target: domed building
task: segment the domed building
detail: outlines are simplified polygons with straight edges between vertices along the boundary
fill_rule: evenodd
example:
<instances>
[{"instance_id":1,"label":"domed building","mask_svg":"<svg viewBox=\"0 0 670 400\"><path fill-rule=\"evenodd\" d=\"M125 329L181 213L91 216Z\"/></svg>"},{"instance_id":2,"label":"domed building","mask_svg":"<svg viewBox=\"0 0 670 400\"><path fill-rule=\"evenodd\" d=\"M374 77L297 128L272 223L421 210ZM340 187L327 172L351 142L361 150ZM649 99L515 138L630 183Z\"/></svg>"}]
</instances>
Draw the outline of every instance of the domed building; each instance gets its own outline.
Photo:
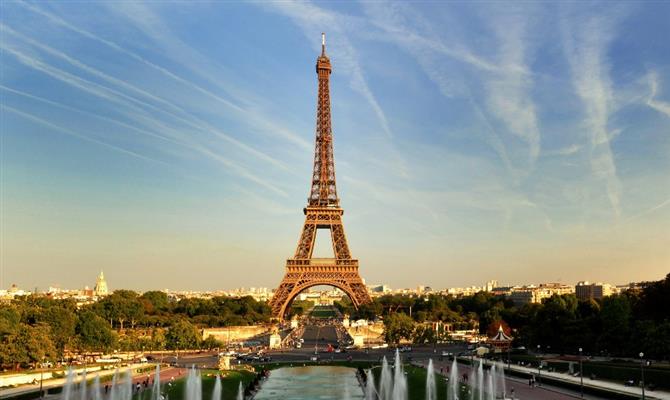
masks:
<instances>
[{"instance_id":1,"label":"domed building","mask_svg":"<svg viewBox=\"0 0 670 400\"><path fill-rule=\"evenodd\" d=\"M108 295L108 289L106 281L104 277L104 274L102 270L101 271L99 275L96 280L96 283L94 289L94 295L98 297L100 297Z\"/></svg>"}]
</instances>

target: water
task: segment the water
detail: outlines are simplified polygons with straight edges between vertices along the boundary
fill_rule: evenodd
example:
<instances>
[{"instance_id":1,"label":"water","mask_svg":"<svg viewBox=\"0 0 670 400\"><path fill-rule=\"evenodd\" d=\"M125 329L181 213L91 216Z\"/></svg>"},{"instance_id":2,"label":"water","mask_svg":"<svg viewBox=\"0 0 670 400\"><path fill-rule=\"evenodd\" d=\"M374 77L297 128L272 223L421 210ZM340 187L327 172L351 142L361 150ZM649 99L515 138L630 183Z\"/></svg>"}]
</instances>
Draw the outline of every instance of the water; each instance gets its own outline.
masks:
<instances>
[{"instance_id":1,"label":"water","mask_svg":"<svg viewBox=\"0 0 670 400\"><path fill-rule=\"evenodd\" d=\"M378 398L378 393L375 387L374 376L371 370L367 369L366 374L365 398L367 400L377 400Z\"/></svg>"},{"instance_id":2,"label":"water","mask_svg":"<svg viewBox=\"0 0 670 400\"><path fill-rule=\"evenodd\" d=\"M119 373L118 369L116 369L114 374L112 380L109 397L110 395L110 400L116 400L118 397L119 386L118 383Z\"/></svg>"},{"instance_id":3,"label":"water","mask_svg":"<svg viewBox=\"0 0 670 400\"><path fill-rule=\"evenodd\" d=\"M349 400L364 400L363 392L360 388L355 373L355 369L337 366L320 366L318 367L305 367L283 368L272 371L269 377L263 384L260 390L254 398L256 400L282 400L286 399L297 400L341 400L346 393L343 388L350 387Z\"/></svg>"},{"instance_id":4,"label":"water","mask_svg":"<svg viewBox=\"0 0 670 400\"><path fill-rule=\"evenodd\" d=\"M296 400L318 399L357 400L407 400L409 387L400 355L397 351L392 366L383 358L380 368L379 379L377 385L372 370L365 371L367 379L364 388L360 387L353 368L330 366L283 368L273 371L254 399L261 400L276 400L288 398ZM463 386L459 381L459 370L457 360L453 361L450 369L447 390L447 400L489 400L506 399L504 366L493 363L490 369L484 369L484 362L480 359L476 365L471 367L468 382L469 387ZM87 388L86 371L82 373L80 381L76 383L76 371L69 368L61 400L105 400L132 400L133 392L132 374L128 368L123 374L118 370L114 373L109 390L103 395L101 389L100 376L96 375L91 385ZM199 371L192 367L188 372L184 388L184 400L203 400L202 379ZM425 400L438 400L437 381L433 359L428 361L425 385ZM160 381L160 367L156 366L150 400L163 400ZM222 400L222 379L217 375L211 395L211 400ZM244 388L240 381L236 400L244 400ZM74 393L76 387L79 391L78 395Z\"/></svg>"},{"instance_id":5,"label":"water","mask_svg":"<svg viewBox=\"0 0 670 400\"><path fill-rule=\"evenodd\" d=\"M92 390L93 394L93 400L102 400L102 395L100 387L100 378L98 374L96 374L94 381Z\"/></svg>"},{"instance_id":6,"label":"water","mask_svg":"<svg viewBox=\"0 0 670 400\"><path fill-rule=\"evenodd\" d=\"M427 369L426 388L426 400L437 400L437 392L435 378L435 373L432 359L430 359L428 365Z\"/></svg>"},{"instance_id":7,"label":"water","mask_svg":"<svg viewBox=\"0 0 670 400\"><path fill-rule=\"evenodd\" d=\"M152 399L155 400L161 400L161 395L160 374L160 365L156 365L156 367L153 385L152 392Z\"/></svg>"},{"instance_id":8,"label":"water","mask_svg":"<svg viewBox=\"0 0 670 400\"><path fill-rule=\"evenodd\" d=\"M202 400L202 383L200 373L193 366L189 371L187 378L185 390L185 399L190 400Z\"/></svg>"},{"instance_id":9,"label":"water","mask_svg":"<svg viewBox=\"0 0 670 400\"><path fill-rule=\"evenodd\" d=\"M481 359L480 359L478 364L477 373L476 377L477 377L476 387L478 390L478 399L481 400L485 400L484 379L483 363Z\"/></svg>"},{"instance_id":10,"label":"water","mask_svg":"<svg viewBox=\"0 0 670 400\"><path fill-rule=\"evenodd\" d=\"M450 371L448 386L448 400L459 400L459 392L460 388L458 380L459 380L458 367L456 358L454 358Z\"/></svg>"},{"instance_id":11,"label":"water","mask_svg":"<svg viewBox=\"0 0 670 400\"><path fill-rule=\"evenodd\" d=\"M407 400L407 380L404 374L404 370L402 362L400 356L399 351L396 350L394 366L394 374L393 391L393 395L392 400Z\"/></svg>"},{"instance_id":12,"label":"water","mask_svg":"<svg viewBox=\"0 0 670 400\"><path fill-rule=\"evenodd\" d=\"M215 383L212 394L211 400L221 400L222 391L221 380L219 375L217 375L215 382Z\"/></svg>"},{"instance_id":13,"label":"water","mask_svg":"<svg viewBox=\"0 0 670 400\"><path fill-rule=\"evenodd\" d=\"M379 389L379 399L384 400L388 400L391 396L393 383L390 369L386 358L384 355L382 362L382 370L380 378Z\"/></svg>"},{"instance_id":14,"label":"water","mask_svg":"<svg viewBox=\"0 0 670 400\"><path fill-rule=\"evenodd\" d=\"M74 386L74 372L72 368L70 366L67 373L66 382L64 386L63 391L62 399L65 400L69 400L71 399L73 384Z\"/></svg>"},{"instance_id":15,"label":"water","mask_svg":"<svg viewBox=\"0 0 670 400\"><path fill-rule=\"evenodd\" d=\"M79 385L80 396L80 400L87 400L87 396L86 377L86 370L84 370L82 376L82 378Z\"/></svg>"}]
</instances>

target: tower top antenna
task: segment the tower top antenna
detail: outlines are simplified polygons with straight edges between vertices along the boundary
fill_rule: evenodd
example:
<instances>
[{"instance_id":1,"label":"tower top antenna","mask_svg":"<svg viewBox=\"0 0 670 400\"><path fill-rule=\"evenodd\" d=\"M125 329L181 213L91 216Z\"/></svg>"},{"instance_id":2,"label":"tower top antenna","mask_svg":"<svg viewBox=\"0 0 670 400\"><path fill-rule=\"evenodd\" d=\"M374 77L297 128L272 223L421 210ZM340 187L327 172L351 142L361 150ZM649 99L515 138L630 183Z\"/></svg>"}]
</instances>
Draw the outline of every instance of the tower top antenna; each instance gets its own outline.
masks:
<instances>
[{"instance_id":1,"label":"tower top antenna","mask_svg":"<svg viewBox=\"0 0 670 400\"><path fill-rule=\"evenodd\" d=\"M322 35L322 55L325 55L325 33L322 32L321 37Z\"/></svg>"}]
</instances>

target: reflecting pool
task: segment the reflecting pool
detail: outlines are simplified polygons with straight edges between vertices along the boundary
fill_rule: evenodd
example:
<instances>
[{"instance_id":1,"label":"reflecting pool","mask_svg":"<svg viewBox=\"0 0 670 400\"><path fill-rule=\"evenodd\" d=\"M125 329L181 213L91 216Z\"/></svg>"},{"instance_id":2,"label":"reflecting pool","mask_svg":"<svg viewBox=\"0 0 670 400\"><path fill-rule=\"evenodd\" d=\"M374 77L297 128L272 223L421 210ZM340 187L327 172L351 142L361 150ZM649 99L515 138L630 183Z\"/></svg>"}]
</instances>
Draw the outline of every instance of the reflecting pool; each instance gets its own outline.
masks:
<instances>
[{"instance_id":1,"label":"reflecting pool","mask_svg":"<svg viewBox=\"0 0 670 400\"><path fill-rule=\"evenodd\" d=\"M269 378L263 383L261 389L253 399L257 400L281 400L346 399L364 399L363 392L356 377L356 369L338 366L309 366L307 367L298 367L282 368L272 371Z\"/></svg>"}]
</instances>

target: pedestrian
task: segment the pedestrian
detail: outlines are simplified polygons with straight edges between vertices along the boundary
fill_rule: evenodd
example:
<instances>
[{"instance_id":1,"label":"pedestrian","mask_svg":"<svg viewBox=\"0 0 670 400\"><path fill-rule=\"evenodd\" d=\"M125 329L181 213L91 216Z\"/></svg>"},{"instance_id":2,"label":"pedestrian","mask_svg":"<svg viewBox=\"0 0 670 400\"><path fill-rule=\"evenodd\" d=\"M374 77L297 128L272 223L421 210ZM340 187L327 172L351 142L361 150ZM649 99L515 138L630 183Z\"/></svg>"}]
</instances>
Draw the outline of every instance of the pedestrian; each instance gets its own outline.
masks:
<instances>
[{"instance_id":1,"label":"pedestrian","mask_svg":"<svg viewBox=\"0 0 670 400\"><path fill-rule=\"evenodd\" d=\"M515 391L514 387L512 387L510 391L511 397L511 399L514 399Z\"/></svg>"}]
</instances>

